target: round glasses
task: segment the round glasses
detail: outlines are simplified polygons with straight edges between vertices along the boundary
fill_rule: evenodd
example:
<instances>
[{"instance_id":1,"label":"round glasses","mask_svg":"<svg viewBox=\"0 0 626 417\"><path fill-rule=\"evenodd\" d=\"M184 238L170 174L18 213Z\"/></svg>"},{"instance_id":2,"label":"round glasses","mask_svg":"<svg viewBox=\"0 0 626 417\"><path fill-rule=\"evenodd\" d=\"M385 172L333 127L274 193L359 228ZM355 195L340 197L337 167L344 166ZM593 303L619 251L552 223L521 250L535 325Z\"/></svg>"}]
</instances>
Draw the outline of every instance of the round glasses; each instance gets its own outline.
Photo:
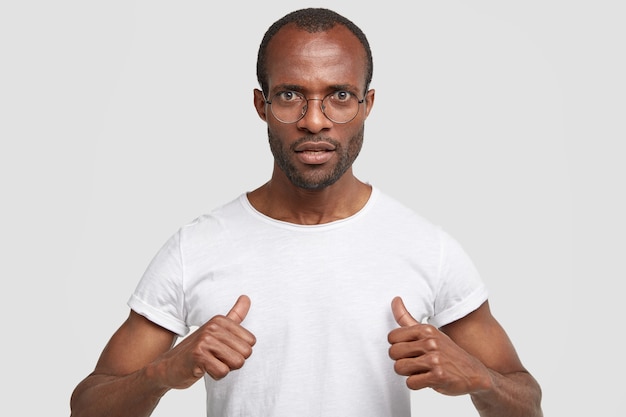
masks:
<instances>
[{"instance_id":1,"label":"round glasses","mask_svg":"<svg viewBox=\"0 0 626 417\"><path fill-rule=\"evenodd\" d=\"M279 121L287 124L296 122L302 119L305 115L308 109L308 101L313 100L320 101L321 111L328 119L335 123L343 124L352 121L358 113L360 104L364 102L364 99L360 99L354 94L344 90L332 92L321 99L313 98L308 99L303 94L293 91L282 91L275 94L270 101L266 99L265 103L269 105L273 116Z\"/></svg>"}]
</instances>

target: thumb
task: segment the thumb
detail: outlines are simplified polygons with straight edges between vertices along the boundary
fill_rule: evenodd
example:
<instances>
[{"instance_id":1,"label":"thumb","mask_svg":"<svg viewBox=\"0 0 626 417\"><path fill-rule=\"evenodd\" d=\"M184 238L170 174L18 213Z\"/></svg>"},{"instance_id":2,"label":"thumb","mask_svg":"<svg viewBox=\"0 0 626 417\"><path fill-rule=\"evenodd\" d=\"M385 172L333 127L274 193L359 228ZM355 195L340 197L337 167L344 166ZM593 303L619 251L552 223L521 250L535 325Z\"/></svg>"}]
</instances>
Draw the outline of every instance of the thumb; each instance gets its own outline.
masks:
<instances>
[{"instance_id":1,"label":"thumb","mask_svg":"<svg viewBox=\"0 0 626 417\"><path fill-rule=\"evenodd\" d=\"M401 297L395 297L392 301L391 305L393 314L396 321L400 326L405 327L412 326L420 323L414 318L413 318L406 308Z\"/></svg>"},{"instance_id":2,"label":"thumb","mask_svg":"<svg viewBox=\"0 0 626 417\"><path fill-rule=\"evenodd\" d=\"M251 303L249 297L245 295L241 295L237 300L235 304L227 314L226 317L227 317L239 324L244 320L249 310Z\"/></svg>"}]
</instances>

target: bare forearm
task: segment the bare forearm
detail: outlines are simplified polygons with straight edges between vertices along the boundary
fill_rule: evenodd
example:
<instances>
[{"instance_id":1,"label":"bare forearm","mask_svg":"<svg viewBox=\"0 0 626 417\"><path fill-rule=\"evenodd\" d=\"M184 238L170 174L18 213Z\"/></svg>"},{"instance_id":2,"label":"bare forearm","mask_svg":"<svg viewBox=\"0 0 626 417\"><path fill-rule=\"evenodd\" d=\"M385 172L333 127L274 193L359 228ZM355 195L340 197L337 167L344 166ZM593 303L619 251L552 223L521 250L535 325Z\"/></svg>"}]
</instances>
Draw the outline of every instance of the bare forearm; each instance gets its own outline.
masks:
<instances>
[{"instance_id":1,"label":"bare forearm","mask_svg":"<svg viewBox=\"0 0 626 417\"><path fill-rule=\"evenodd\" d=\"M491 389L471 394L472 400L481 417L542 417L543 415L541 408L541 391L540 387L534 378L529 374L525 372L519 372L505 375L501 375L493 372L492 377L493 383Z\"/></svg>"},{"instance_id":2,"label":"bare forearm","mask_svg":"<svg viewBox=\"0 0 626 417\"><path fill-rule=\"evenodd\" d=\"M168 389L159 386L150 378L146 374L146 370L144 369L125 376L91 375L79 384L72 395L71 402L71 417L145 417L150 416L163 395Z\"/></svg>"}]
</instances>

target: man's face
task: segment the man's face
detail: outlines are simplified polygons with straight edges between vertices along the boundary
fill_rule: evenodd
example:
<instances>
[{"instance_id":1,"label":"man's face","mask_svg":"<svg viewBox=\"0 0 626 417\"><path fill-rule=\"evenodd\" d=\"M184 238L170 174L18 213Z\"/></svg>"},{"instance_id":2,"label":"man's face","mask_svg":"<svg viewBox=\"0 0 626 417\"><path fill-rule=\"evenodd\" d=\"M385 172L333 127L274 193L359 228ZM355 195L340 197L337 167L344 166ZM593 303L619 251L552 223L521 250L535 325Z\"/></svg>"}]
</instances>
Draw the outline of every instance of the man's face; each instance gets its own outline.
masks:
<instances>
[{"instance_id":1,"label":"man's face","mask_svg":"<svg viewBox=\"0 0 626 417\"><path fill-rule=\"evenodd\" d=\"M362 146L365 120L373 103L374 91L368 92L363 103L359 105L357 116L348 123L340 124L330 121L321 111L320 100L330 93L344 91L354 94L360 99L364 99L366 58L364 48L355 36L341 24L327 32L311 33L298 29L293 25L287 25L280 30L271 41L268 48L267 65L269 92L267 99L271 101L275 94L284 91L295 91L310 99L305 117L294 123L286 124L278 121L264 102L261 92L255 90L255 105L262 119L267 122L270 147L275 159L275 163L292 184L304 189L320 189L333 184L349 171Z\"/></svg>"}]
</instances>

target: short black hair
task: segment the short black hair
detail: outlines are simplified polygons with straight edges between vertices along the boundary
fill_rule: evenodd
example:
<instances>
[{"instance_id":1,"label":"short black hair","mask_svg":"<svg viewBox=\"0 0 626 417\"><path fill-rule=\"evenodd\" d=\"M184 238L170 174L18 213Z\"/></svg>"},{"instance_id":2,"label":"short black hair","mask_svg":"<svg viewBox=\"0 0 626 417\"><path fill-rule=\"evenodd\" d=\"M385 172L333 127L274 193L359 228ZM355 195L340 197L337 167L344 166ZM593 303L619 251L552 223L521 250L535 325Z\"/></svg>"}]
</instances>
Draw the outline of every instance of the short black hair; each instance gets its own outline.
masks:
<instances>
[{"instance_id":1,"label":"short black hair","mask_svg":"<svg viewBox=\"0 0 626 417\"><path fill-rule=\"evenodd\" d=\"M267 48L269 43L276 33L283 27L288 24L293 23L298 27L312 33L328 31L338 24L343 25L356 36L365 49L367 60L365 90L369 88L373 73L373 59L369 43L363 31L351 21L343 16L331 10L323 8L306 8L291 12L272 24L266 32L259 47L257 62L257 78L262 90L266 96L269 88L267 78Z\"/></svg>"}]
</instances>

